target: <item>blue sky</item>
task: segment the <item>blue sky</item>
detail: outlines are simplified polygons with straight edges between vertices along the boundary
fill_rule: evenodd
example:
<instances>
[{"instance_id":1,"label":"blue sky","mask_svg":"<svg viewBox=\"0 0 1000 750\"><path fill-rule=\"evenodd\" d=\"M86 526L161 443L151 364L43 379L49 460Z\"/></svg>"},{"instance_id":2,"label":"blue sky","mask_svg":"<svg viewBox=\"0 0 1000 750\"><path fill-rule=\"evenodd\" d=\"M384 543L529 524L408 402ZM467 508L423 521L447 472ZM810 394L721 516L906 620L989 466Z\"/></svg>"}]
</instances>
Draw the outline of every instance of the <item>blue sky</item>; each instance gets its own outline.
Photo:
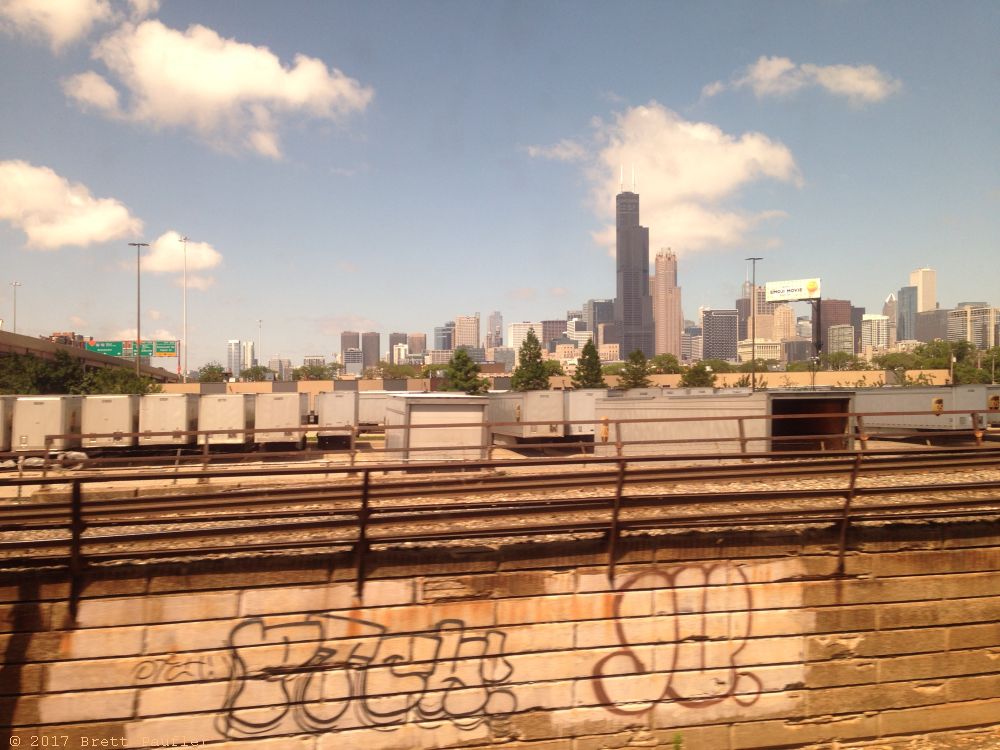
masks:
<instances>
[{"instance_id":1,"label":"blue sky","mask_svg":"<svg viewBox=\"0 0 1000 750\"><path fill-rule=\"evenodd\" d=\"M0 0L0 316L11 329L11 281L18 280L18 330L32 335L72 329L104 340L132 335L135 325L135 254L127 242L149 241L142 277L142 336L180 337L182 235L188 236L188 364L224 359L227 338L255 338L262 319L263 357L335 353L341 329L429 332L455 315L502 310L506 322L559 317L588 298L614 296L614 262L608 238L621 165L630 186L633 164L652 251L669 246L678 252L685 315L693 318L699 305L730 308L746 272L745 256L757 254L759 281L821 276L825 298L847 298L874 311L922 265L937 269L940 304L979 299L996 304L1000 265L1000 5L994 2L561 3L557 2L202 2L79 0Z\"/></svg>"}]
</instances>

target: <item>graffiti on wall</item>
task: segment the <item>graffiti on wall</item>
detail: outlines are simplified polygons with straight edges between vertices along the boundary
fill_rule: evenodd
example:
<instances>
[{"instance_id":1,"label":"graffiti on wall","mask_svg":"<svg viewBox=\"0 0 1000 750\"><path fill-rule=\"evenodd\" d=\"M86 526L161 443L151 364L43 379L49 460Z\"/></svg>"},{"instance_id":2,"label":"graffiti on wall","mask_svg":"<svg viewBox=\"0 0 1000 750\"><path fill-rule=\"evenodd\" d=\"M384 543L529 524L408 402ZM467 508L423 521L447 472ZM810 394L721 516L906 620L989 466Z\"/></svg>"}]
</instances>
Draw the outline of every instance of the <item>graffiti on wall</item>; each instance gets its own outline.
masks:
<instances>
[{"instance_id":1,"label":"graffiti on wall","mask_svg":"<svg viewBox=\"0 0 1000 750\"><path fill-rule=\"evenodd\" d=\"M229 635L230 670L225 703L215 725L224 737L237 739L289 731L313 733L359 727L391 730L408 721L430 728L449 721L463 731L501 720L518 707L509 685L513 669L504 656L504 633L495 630L469 635L463 620L441 620L430 633L394 635L376 622L330 614L312 614L293 621L255 617L238 622Z\"/></svg>"},{"instance_id":2,"label":"graffiti on wall","mask_svg":"<svg viewBox=\"0 0 1000 750\"><path fill-rule=\"evenodd\" d=\"M752 631L754 607L749 581L742 567L721 562L712 564L689 565L639 573L625 580L620 586L614 600L614 617L619 649L596 662L593 669L595 694L610 712L625 715L644 714L663 701L693 709L704 708L730 700L742 707L752 705L759 699L763 684L758 676L741 665L741 655ZM626 607L629 597L654 595L651 590L658 590L666 605L661 616L654 619L651 633L649 617L627 617ZM636 692L636 676L642 676L640 696Z\"/></svg>"}]
</instances>

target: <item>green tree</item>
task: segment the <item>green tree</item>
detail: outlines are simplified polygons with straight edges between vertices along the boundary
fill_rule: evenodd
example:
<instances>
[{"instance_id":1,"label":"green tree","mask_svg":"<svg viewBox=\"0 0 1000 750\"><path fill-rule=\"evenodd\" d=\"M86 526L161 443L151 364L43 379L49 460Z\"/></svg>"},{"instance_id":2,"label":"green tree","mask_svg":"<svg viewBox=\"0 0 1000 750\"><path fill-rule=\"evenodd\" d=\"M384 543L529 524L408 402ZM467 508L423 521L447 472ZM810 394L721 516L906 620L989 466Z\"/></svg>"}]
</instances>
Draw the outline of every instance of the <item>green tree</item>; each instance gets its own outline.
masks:
<instances>
[{"instance_id":1,"label":"green tree","mask_svg":"<svg viewBox=\"0 0 1000 750\"><path fill-rule=\"evenodd\" d=\"M607 387L603 374L598 352L592 340L588 340L582 350L572 381L574 388L603 388Z\"/></svg>"},{"instance_id":2,"label":"green tree","mask_svg":"<svg viewBox=\"0 0 1000 750\"><path fill-rule=\"evenodd\" d=\"M76 391L83 394L110 394L143 395L149 393L157 393L162 391L162 386L148 377L137 375L132 369L124 367L114 367L91 370L84 375L82 382Z\"/></svg>"},{"instance_id":3,"label":"green tree","mask_svg":"<svg viewBox=\"0 0 1000 750\"><path fill-rule=\"evenodd\" d=\"M212 361L202 366L198 372L198 382L204 383L219 382L225 382L226 371L222 364L216 361Z\"/></svg>"},{"instance_id":4,"label":"green tree","mask_svg":"<svg viewBox=\"0 0 1000 750\"><path fill-rule=\"evenodd\" d=\"M728 373L736 371L737 367L728 361L715 358L710 358L699 361L700 363L710 368L712 372L719 373Z\"/></svg>"},{"instance_id":5,"label":"green tree","mask_svg":"<svg viewBox=\"0 0 1000 750\"><path fill-rule=\"evenodd\" d=\"M558 360L547 359L542 361L542 365L547 377L558 376L565 376L565 372L562 365Z\"/></svg>"},{"instance_id":6,"label":"green tree","mask_svg":"<svg viewBox=\"0 0 1000 750\"><path fill-rule=\"evenodd\" d=\"M653 373L662 374L678 374L683 371L676 356L668 353L656 355L650 359L650 363Z\"/></svg>"},{"instance_id":7,"label":"green tree","mask_svg":"<svg viewBox=\"0 0 1000 750\"><path fill-rule=\"evenodd\" d=\"M0 393L27 395L64 394L77 392L83 382L84 372L82 361L79 357L74 357L65 351L58 351L51 360L40 358L32 354L10 355L3 358L0 370Z\"/></svg>"},{"instance_id":8,"label":"green tree","mask_svg":"<svg viewBox=\"0 0 1000 750\"><path fill-rule=\"evenodd\" d=\"M687 369L682 375L680 382L681 387L714 387L716 379L716 373L703 362L698 362Z\"/></svg>"},{"instance_id":9,"label":"green tree","mask_svg":"<svg viewBox=\"0 0 1000 750\"><path fill-rule=\"evenodd\" d=\"M602 373L605 375L611 375L620 376L625 365L621 362L616 362L602 365Z\"/></svg>"},{"instance_id":10,"label":"green tree","mask_svg":"<svg viewBox=\"0 0 1000 750\"><path fill-rule=\"evenodd\" d=\"M292 370L292 380L297 381L302 380L306 381L317 380L325 380L332 379L333 375L333 369L330 365L308 364Z\"/></svg>"},{"instance_id":11,"label":"green tree","mask_svg":"<svg viewBox=\"0 0 1000 750\"><path fill-rule=\"evenodd\" d=\"M650 364L646 357L641 350L636 350L629 354L628 358L623 367L618 387L627 389L632 388L650 388L652 384L648 377L651 371Z\"/></svg>"},{"instance_id":12,"label":"green tree","mask_svg":"<svg viewBox=\"0 0 1000 750\"><path fill-rule=\"evenodd\" d=\"M415 366L403 364L382 363L382 377L385 378L399 379L414 378L418 376L419 370Z\"/></svg>"},{"instance_id":13,"label":"green tree","mask_svg":"<svg viewBox=\"0 0 1000 750\"><path fill-rule=\"evenodd\" d=\"M461 348L455 351L444 374L445 380L442 390L462 392L471 395L479 395L487 392L490 383L484 378L479 377L480 371L479 365L472 360L465 348Z\"/></svg>"},{"instance_id":14,"label":"green tree","mask_svg":"<svg viewBox=\"0 0 1000 750\"><path fill-rule=\"evenodd\" d=\"M449 365L446 363L435 363L433 364L425 364L420 371L420 377L425 378L429 378L438 377L443 371L447 369Z\"/></svg>"},{"instance_id":15,"label":"green tree","mask_svg":"<svg viewBox=\"0 0 1000 750\"><path fill-rule=\"evenodd\" d=\"M533 329L529 330L519 350L518 357L519 363L512 373L511 388L516 391L545 390L549 388L549 381L543 363L540 343Z\"/></svg>"},{"instance_id":16,"label":"green tree","mask_svg":"<svg viewBox=\"0 0 1000 750\"><path fill-rule=\"evenodd\" d=\"M240 375L241 382L259 382L271 380L274 374L272 370L262 365L255 365L243 370Z\"/></svg>"}]
</instances>

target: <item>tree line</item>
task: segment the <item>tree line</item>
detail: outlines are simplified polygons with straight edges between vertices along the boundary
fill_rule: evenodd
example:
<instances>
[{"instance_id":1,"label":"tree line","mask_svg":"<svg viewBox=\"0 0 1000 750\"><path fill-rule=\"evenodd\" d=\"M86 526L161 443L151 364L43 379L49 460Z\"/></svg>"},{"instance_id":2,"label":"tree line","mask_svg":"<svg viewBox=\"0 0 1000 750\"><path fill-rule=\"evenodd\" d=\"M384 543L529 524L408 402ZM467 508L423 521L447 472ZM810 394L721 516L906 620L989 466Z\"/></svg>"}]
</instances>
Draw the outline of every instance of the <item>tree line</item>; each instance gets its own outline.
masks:
<instances>
[{"instance_id":1,"label":"tree line","mask_svg":"<svg viewBox=\"0 0 1000 750\"><path fill-rule=\"evenodd\" d=\"M33 354L13 354L0 358L0 394L21 395L88 394L129 394L140 395L161 391L161 386L149 377L138 375L127 366L103 368L85 369L81 358L75 357L64 351L58 351L52 359L41 358Z\"/></svg>"}]
</instances>

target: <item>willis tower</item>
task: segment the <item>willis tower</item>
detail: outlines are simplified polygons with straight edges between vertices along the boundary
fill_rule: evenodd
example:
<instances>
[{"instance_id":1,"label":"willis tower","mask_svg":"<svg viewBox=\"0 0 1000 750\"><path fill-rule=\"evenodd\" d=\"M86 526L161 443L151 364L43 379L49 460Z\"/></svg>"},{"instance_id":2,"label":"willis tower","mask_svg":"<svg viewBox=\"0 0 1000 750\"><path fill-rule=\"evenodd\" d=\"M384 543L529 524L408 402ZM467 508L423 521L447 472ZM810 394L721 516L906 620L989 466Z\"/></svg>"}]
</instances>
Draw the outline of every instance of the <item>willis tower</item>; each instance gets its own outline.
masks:
<instances>
[{"instance_id":1,"label":"willis tower","mask_svg":"<svg viewBox=\"0 0 1000 750\"><path fill-rule=\"evenodd\" d=\"M648 358L654 354L654 324L649 272L649 229L639 224L639 197L633 185L633 192L623 191L616 196L616 250L617 292L614 304L615 327L622 359L626 359L634 350L641 350Z\"/></svg>"}]
</instances>

